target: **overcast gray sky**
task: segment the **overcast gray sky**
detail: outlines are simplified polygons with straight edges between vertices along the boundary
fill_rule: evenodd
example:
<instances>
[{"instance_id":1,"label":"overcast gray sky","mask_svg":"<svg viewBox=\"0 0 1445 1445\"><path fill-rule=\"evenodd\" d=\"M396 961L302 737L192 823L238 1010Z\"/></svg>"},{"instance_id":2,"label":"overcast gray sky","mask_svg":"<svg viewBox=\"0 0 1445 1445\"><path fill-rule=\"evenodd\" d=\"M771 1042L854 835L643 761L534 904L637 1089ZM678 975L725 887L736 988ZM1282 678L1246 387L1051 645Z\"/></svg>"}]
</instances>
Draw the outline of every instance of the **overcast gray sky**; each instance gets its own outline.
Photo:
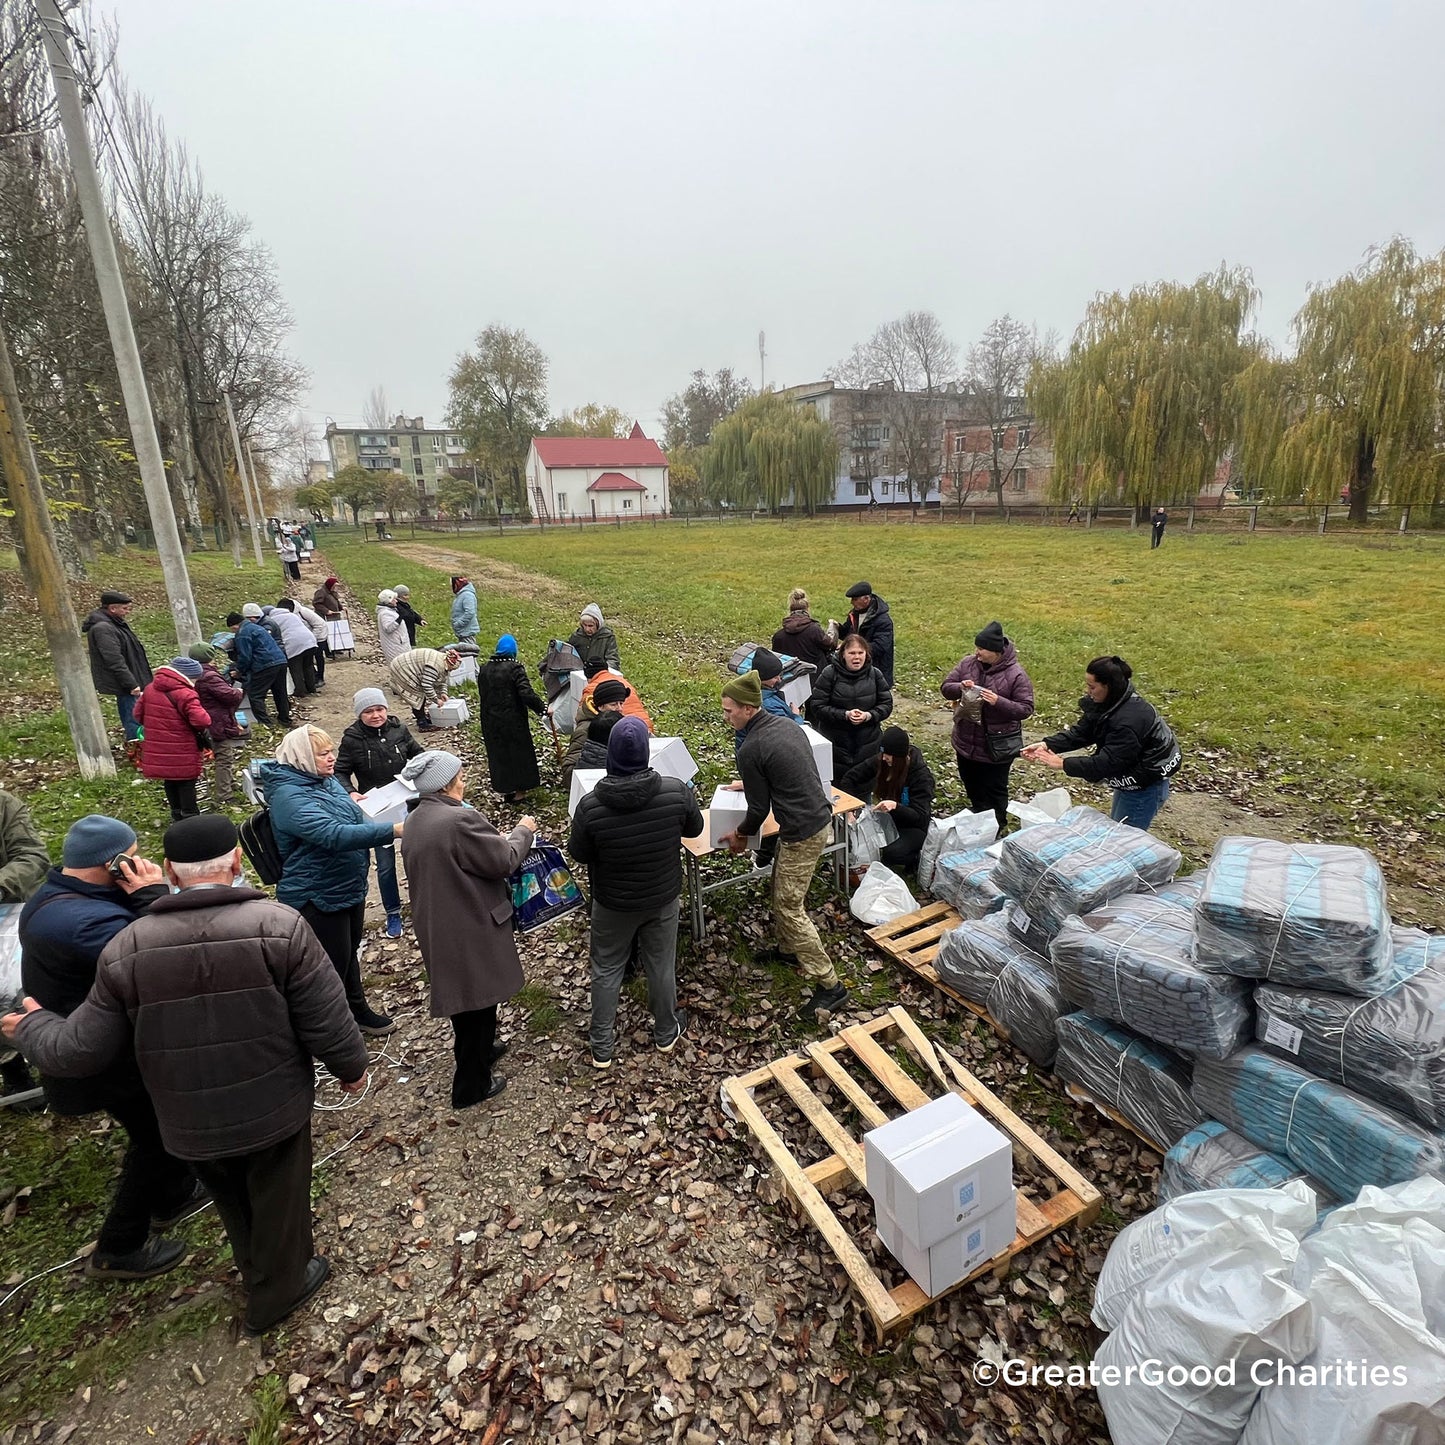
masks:
<instances>
[{"instance_id":1,"label":"overcast gray sky","mask_svg":"<svg viewBox=\"0 0 1445 1445\"><path fill-rule=\"evenodd\" d=\"M309 413L354 422L372 385L384 384L393 409L441 419L452 360L489 321L524 327L550 357L552 409L594 401L617 404L654 429L661 402L696 367L732 366L758 380L757 331L766 329L770 381L812 381L881 322L914 307L934 310L962 349L1003 311L1070 335L1092 293L1161 278L1190 279L1223 260L1250 266L1263 293L1262 329L1281 341L1307 286L1356 265L1367 247L1402 232L1426 250L1445 246L1445 92L1436 73L1445 47L1445 4L1378 0L1209 4L830 0L698 3L436 0L114 0L124 69L201 161L210 185L247 216L274 251L297 322L292 349L313 374Z\"/></svg>"}]
</instances>

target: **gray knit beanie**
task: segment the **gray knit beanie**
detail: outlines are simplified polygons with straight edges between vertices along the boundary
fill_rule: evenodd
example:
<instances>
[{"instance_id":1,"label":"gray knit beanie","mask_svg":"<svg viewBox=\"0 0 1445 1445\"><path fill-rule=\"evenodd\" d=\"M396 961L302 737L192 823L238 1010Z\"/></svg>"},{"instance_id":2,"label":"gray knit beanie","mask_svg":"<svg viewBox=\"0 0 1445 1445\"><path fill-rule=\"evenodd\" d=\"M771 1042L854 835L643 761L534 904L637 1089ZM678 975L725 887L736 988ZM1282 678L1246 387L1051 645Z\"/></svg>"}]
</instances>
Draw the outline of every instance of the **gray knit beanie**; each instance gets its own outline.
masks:
<instances>
[{"instance_id":1,"label":"gray knit beanie","mask_svg":"<svg viewBox=\"0 0 1445 1445\"><path fill-rule=\"evenodd\" d=\"M387 697L381 688L373 687L368 687L358 690L353 697L353 705L354 713L358 718L365 709L377 706L387 707Z\"/></svg>"},{"instance_id":2,"label":"gray knit beanie","mask_svg":"<svg viewBox=\"0 0 1445 1445\"><path fill-rule=\"evenodd\" d=\"M409 760L402 769L401 778L411 783L420 795L435 793L448 786L463 769L462 760L454 754L439 750L428 750Z\"/></svg>"}]
</instances>

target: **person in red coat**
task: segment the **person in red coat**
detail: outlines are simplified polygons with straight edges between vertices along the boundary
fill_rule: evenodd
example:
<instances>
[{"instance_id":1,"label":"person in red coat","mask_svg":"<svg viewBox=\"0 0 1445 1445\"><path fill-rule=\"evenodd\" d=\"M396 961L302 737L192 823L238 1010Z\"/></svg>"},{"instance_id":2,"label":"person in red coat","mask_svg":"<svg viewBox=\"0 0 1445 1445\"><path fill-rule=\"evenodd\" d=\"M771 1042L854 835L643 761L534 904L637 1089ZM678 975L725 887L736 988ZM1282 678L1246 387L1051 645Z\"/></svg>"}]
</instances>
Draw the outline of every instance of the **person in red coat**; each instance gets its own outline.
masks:
<instances>
[{"instance_id":1,"label":"person in red coat","mask_svg":"<svg viewBox=\"0 0 1445 1445\"><path fill-rule=\"evenodd\" d=\"M178 657L158 668L136 704L135 717L143 731L140 766L144 776L162 782L173 821L199 814L196 784L211 756L210 716L195 687L204 670L200 662L188 657Z\"/></svg>"},{"instance_id":2,"label":"person in red coat","mask_svg":"<svg viewBox=\"0 0 1445 1445\"><path fill-rule=\"evenodd\" d=\"M205 642L191 646L188 656L202 664L202 674L196 683L197 693L210 718L210 733L214 755L215 786L213 793L213 807L226 808L236 800L234 764L242 744L251 735L236 716L245 699L244 689L232 684L219 668L228 663L224 654Z\"/></svg>"}]
</instances>

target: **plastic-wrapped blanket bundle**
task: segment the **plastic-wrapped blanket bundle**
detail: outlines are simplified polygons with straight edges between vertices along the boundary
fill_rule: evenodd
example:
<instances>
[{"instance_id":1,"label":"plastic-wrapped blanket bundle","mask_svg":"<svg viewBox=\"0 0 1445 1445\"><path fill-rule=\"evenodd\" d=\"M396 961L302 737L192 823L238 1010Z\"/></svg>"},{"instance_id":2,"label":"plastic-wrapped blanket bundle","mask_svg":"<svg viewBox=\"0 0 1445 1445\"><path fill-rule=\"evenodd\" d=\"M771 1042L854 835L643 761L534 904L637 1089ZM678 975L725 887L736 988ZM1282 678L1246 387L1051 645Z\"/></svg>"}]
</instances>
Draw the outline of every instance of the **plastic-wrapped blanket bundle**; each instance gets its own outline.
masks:
<instances>
[{"instance_id":1,"label":"plastic-wrapped blanket bundle","mask_svg":"<svg viewBox=\"0 0 1445 1445\"><path fill-rule=\"evenodd\" d=\"M1166 1149L1207 1119L1208 1112L1193 1101L1190 1091L1190 1067L1186 1061L1119 1026L1078 1011L1058 1020L1058 1051L1054 1071L1062 1079L1087 1091L1095 1100L1114 1109L1140 1133Z\"/></svg>"},{"instance_id":2,"label":"plastic-wrapped blanket bundle","mask_svg":"<svg viewBox=\"0 0 1445 1445\"><path fill-rule=\"evenodd\" d=\"M1165 1155L1159 1179L1158 1200L1161 1205L1190 1193L1225 1189L1277 1189L1292 1181L1303 1181L1314 1192L1320 1209L1328 1208L1334 1202L1323 1188L1293 1164L1262 1149L1217 1121L1208 1120L1179 1140Z\"/></svg>"},{"instance_id":3,"label":"plastic-wrapped blanket bundle","mask_svg":"<svg viewBox=\"0 0 1445 1445\"><path fill-rule=\"evenodd\" d=\"M966 852L945 854L938 859L933 876L931 890L935 896L949 903L966 919L979 919L1004 907L1007 898L992 880L998 859L981 848Z\"/></svg>"},{"instance_id":4,"label":"plastic-wrapped blanket bundle","mask_svg":"<svg viewBox=\"0 0 1445 1445\"><path fill-rule=\"evenodd\" d=\"M1193 963L1193 916L1187 907L1176 901L1138 893L1120 898L1086 915L1067 918L1049 948L1054 971L1065 997L1079 1009L1124 1025L1153 1040L1190 1055L1223 1058L1253 1038L1253 1016L1247 984L1232 977L1206 972Z\"/></svg>"},{"instance_id":5,"label":"plastic-wrapped blanket bundle","mask_svg":"<svg viewBox=\"0 0 1445 1445\"><path fill-rule=\"evenodd\" d=\"M1030 925L1052 938L1067 916L1088 912L1121 895L1166 884L1176 875L1181 862L1180 854L1145 831L1114 822L1089 807L1070 808L1057 823L1038 825L1005 839L994 883L1025 910Z\"/></svg>"},{"instance_id":6,"label":"plastic-wrapped blanket bundle","mask_svg":"<svg viewBox=\"0 0 1445 1445\"><path fill-rule=\"evenodd\" d=\"M916 872L919 886L941 896L935 887L935 872L938 859L946 854L970 852L993 843L999 833L996 815L991 812L975 814L966 810L944 818L930 819Z\"/></svg>"},{"instance_id":7,"label":"plastic-wrapped blanket bundle","mask_svg":"<svg viewBox=\"0 0 1445 1445\"><path fill-rule=\"evenodd\" d=\"M1065 1006L1046 959L1025 949L1011 935L999 914L966 922L942 937L934 963L940 978L976 1005L983 1007L1027 1056L1043 1068L1051 1067L1058 1047L1056 1024Z\"/></svg>"},{"instance_id":8,"label":"plastic-wrapped blanket bundle","mask_svg":"<svg viewBox=\"0 0 1445 1445\"><path fill-rule=\"evenodd\" d=\"M1196 960L1203 968L1289 987L1308 987L1344 993L1368 994L1389 974L1392 956L1391 931L1382 872L1372 856L1356 847L1292 843L1238 836L1222 838L1216 846L1196 908Z\"/></svg>"},{"instance_id":9,"label":"plastic-wrapped blanket bundle","mask_svg":"<svg viewBox=\"0 0 1445 1445\"><path fill-rule=\"evenodd\" d=\"M1318 1076L1354 1090L1439 1131L1445 1124L1445 938L1397 926L1392 933L1394 960L1391 972L1370 998L1261 985L1255 991L1258 1041L1272 1052L1291 1059Z\"/></svg>"},{"instance_id":10,"label":"plastic-wrapped blanket bundle","mask_svg":"<svg viewBox=\"0 0 1445 1445\"><path fill-rule=\"evenodd\" d=\"M1250 1046L1224 1061L1200 1060L1195 1065L1192 1095L1206 1116L1220 1121L1268 1151L1291 1161L1339 1199L1352 1200L1367 1185L1385 1186L1422 1176L1445 1177L1445 1142L1341 1086L1331 1084L1260 1049Z\"/></svg>"}]
</instances>

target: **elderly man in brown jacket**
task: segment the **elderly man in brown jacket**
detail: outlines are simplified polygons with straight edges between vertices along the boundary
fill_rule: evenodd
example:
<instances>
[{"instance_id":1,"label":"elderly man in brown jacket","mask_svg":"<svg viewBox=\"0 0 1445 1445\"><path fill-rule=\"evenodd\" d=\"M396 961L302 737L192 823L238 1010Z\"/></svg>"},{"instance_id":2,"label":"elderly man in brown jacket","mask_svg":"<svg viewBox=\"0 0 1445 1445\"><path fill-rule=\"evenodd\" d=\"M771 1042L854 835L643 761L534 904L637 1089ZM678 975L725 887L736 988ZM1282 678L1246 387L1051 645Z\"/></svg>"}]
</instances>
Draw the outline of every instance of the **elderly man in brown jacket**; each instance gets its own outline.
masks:
<instances>
[{"instance_id":1,"label":"elderly man in brown jacket","mask_svg":"<svg viewBox=\"0 0 1445 1445\"><path fill-rule=\"evenodd\" d=\"M526 816L505 836L479 811L463 803L466 781L462 760L450 753L433 749L409 760L400 775L416 787L420 796L408 815L401 848L410 890L413 923L429 979L432 1017L448 1017L453 1025L455 1068L451 1096L453 1109L466 1108L498 1095L506 1087L506 1079L491 1070L506 1048L496 1044L497 1006L517 993L524 981L513 928L509 878L530 851L536 832L536 821Z\"/></svg>"},{"instance_id":2,"label":"elderly man in brown jacket","mask_svg":"<svg viewBox=\"0 0 1445 1445\"><path fill-rule=\"evenodd\" d=\"M222 815L202 814L177 822L164 834L165 873L179 892L162 898L105 947L87 1000L64 1019L25 998L25 1013L5 1015L0 1027L45 1074L68 1079L98 1072L132 1047L168 1152L190 1164L212 1193L249 1295L245 1319L248 1333L263 1334L317 1292L330 1271L327 1260L314 1256L309 1191L312 1162L310 1123L314 1088L313 1055L355 1093L364 1087L368 1055L334 967L300 914L253 888L232 886L243 871L236 827Z\"/></svg>"}]
</instances>

